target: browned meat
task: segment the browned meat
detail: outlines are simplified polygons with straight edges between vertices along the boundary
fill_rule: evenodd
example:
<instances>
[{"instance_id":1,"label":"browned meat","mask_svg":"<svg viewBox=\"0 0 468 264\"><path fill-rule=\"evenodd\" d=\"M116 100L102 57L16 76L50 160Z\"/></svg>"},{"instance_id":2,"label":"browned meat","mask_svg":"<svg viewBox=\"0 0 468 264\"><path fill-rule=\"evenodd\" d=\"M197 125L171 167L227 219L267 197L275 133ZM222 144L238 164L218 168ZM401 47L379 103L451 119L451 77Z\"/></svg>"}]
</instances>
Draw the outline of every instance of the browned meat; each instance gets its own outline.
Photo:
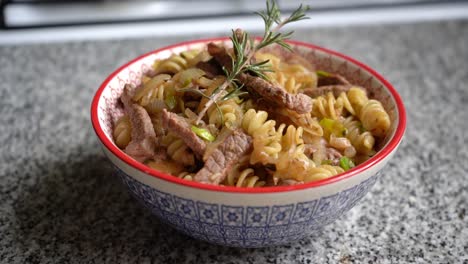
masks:
<instances>
[{"instance_id":1,"label":"browned meat","mask_svg":"<svg viewBox=\"0 0 468 264\"><path fill-rule=\"evenodd\" d=\"M304 154L309 157L312 157L313 153L317 151L317 147L312 144L305 144L304 147Z\"/></svg>"},{"instance_id":2,"label":"browned meat","mask_svg":"<svg viewBox=\"0 0 468 264\"><path fill-rule=\"evenodd\" d=\"M239 129L234 131L231 135L227 136L225 140L221 143L218 146L207 159L203 167L194 177L194 181L216 185L224 180L227 174L232 168L235 163L244 155L250 151L252 147L252 138L241 130Z\"/></svg>"},{"instance_id":3,"label":"browned meat","mask_svg":"<svg viewBox=\"0 0 468 264\"><path fill-rule=\"evenodd\" d=\"M196 66L198 68L204 71L207 78L208 78L212 79L218 75L223 75L223 72L221 68L214 58L210 60L205 62L202 61L197 63Z\"/></svg>"},{"instance_id":4,"label":"browned meat","mask_svg":"<svg viewBox=\"0 0 468 264\"><path fill-rule=\"evenodd\" d=\"M352 87L354 87L351 85L329 85L325 86L321 86L313 88L306 88L302 90L302 94L303 93L313 98L327 94L328 92L332 92L335 97L339 96L342 92L346 92Z\"/></svg>"},{"instance_id":5,"label":"browned meat","mask_svg":"<svg viewBox=\"0 0 468 264\"><path fill-rule=\"evenodd\" d=\"M244 84L249 90L254 92L266 101L275 105L289 109L301 114L304 113L310 112L312 108L312 103L311 98L303 94L291 94L283 89L272 84L259 77L253 76L249 74L239 74L238 78L240 82ZM232 59L227 53L224 47L220 47L213 43L208 43L208 51L216 60L219 64L229 69L230 69Z\"/></svg>"},{"instance_id":6,"label":"browned meat","mask_svg":"<svg viewBox=\"0 0 468 264\"><path fill-rule=\"evenodd\" d=\"M121 99L124 105L126 113L128 114L132 127L132 132L131 137L132 139L129 144L125 149L126 153L138 161L143 162L148 159L154 158L159 159L163 158L162 152L157 151L158 141L150 118L146 110L139 105L132 102L131 97L131 92L132 88L128 85L126 85L122 94Z\"/></svg>"},{"instance_id":7,"label":"browned meat","mask_svg":"<svg viewBox=\"0 0 468 264\"><path fill-rule=\"evenodd\" d=\"M212 56L221 67L225 67L229 70L231 70L232 66L232 59L227 52L225 48L214 43L209 43L207 46L208 53Z\"/></svg>"},{"instance_id":8,"label":"browned meat","mask_svg":"<svg viewBox=\"0 0 468 264\"><path fill-rule=\"evenodd\" d=\"M319 76L318 80L318 84L319 88L320 86L339 85L350 85L350 83L347 79L342 76L338 74L333 73L329 73L329 76Z\"/></svg>"},{"instance_id":9,"label":"browned meat","mask_svg":"<svg viewBox=\"0 0 468 264\"><path fill-rule=\"evenodd\" d=\"M272 84L259 77L252 76L248 74L240 74L238 78L249 90L252 90L266 101L278 106L287 108L301 114L310 112L312 108L312 101L310 97L303 94L291 94L283 89Z\"/></svg>"},{"instance_id":10,"label":"browned meat","mask_svg":"<svg viewBox=\"0 0 468 264\"><path fill-rule=\"evenodd\" d=\"M342 156L342 154L336 149L332 147L327 147L326 150L326 155L328 160L331 160L332 165L339 165L339 161Z\"/></svg>"},{"instance_id":11,"label":"browned meat","mask_svg":"<svg viewBox=\"0 0 468 264\"><path fill-rule=\"evenodd\" d=\"M202 157L205 151L206 147L206 143L193 132L189 123L184 118L180 116L175 113L169 112L164 108L161 117L162 115L162 123L164 127L170 130L184 141L187 145L198 157Z\"/></svg>"}]
</instances>

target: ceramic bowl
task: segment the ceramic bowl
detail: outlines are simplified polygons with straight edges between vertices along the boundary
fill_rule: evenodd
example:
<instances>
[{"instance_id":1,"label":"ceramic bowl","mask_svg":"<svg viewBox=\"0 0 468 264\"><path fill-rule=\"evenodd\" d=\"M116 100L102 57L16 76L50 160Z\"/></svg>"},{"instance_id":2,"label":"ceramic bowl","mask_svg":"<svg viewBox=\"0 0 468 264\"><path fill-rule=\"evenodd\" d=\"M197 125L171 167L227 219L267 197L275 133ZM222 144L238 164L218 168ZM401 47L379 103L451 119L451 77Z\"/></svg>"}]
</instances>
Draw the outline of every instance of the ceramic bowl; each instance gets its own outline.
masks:
<instances>
[{"instance_id":1,"label":"ceramic bowl","mask_svg":"<svg viewBox=\"0 0 468 264\"><path fill-rule=\"evenodd\" d=\"M140 84L140 76L150 69L154 60L166 58L173 54L190 49L203 48L208 42L229 43L227 37L186 42L159 49L143 55L123 65L109 76L98 89L93 100L91 110L92 123L105 154L113 164L117 172L132 194L161 220L189 236L217 244L238 247L263 247L289 243L307 236L322 227L334 221L354 206L365 195L378 179L379 175L385 174L384 166L394 154L403 136L406 125L406 119L404 107L400 97L390 83L374 70L360 62L345 55L310 44L292 41L290 43L302 56L316 64L318 69L343 75L352 83L366 88L371 95L381 101L388 112L393 124L383 146L376 155L364 163L346 172L324 180L295 186L256 188L238 188L209 185L183 180L150 168L128 156L114 144L112 136L113 123L124 113L119 98L126 83Z\"/></svg>"}]
</instances>

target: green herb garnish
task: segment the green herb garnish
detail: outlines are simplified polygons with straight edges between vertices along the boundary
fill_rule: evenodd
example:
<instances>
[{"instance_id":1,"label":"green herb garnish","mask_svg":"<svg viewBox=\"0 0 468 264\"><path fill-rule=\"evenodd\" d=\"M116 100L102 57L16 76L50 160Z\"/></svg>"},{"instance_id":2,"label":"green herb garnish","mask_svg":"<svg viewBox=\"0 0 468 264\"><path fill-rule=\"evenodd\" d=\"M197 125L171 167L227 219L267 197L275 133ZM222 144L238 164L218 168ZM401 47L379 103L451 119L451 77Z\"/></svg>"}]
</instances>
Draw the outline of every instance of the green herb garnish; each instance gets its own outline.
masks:
<instances>
[{"instance_id":1,"label":"green herb garnish","mask_svg":"<svg viewBox=\"0 0 468 264\"><path fill-rule=\"evenodd\" d=\"M319 123L322 128L323 128L324 132L324 136L328 137L332 134L338 137L342 137L346 136L347 132L347 130L342 123L336 120L331 119L327 118L323 118Z\"/></svg>"},{"instance_id":2,"label":"green herb garnish","mask_svg":"<svg viewBox=\"0 0 468 264\"><path fill-rule=\"evenodd\" d=\"M355 167L355 165L352 160L345 156L344 156L342 157L341 157L339 161L340 167L344 169L346 171L354 167Z\"/></svg>"},{"instance_id":3,"label":"green herb garnish","mask_svg":"<svg viewBox=\"0 0 468 264\"><path fill-rule=\"evenodd\" d=\"M201 128L195 126L191 126L191 130L201 138L207 141L211 142L215 140L215 136L212 135L207 129Z\"/></svg>"},{"instance_id":4,"label":"green herb garnish","mask_svg":"<svg viewBox=\"0 0 468 264\"><path fill-rule=\"evenodd\" d=\"M248 72L253 75L266 79L265 72L272 71L268 60L251 64L251 60L254 56L256 52L263 48L272 44L277 44L291 51L292 49L289 44L285 42L293 34L293 30L284 34L278 31L287 24L309 18L304 14L309 8L308 6L304 7L301 5L287 18L281 20L281 12L275 0L266 0L266 11L257 12L256 14L260 15L264 21L265 25L265 30L262 39L257 43L250 37L248 33L239 29L233 30L230 38L232 42L235 56L232 59L231 69L222 68L226 76L226 81L219 86L210 96L210 100L206 103L203 109L201 110L195 123L198 124L204 116L209 108L214 104L216 105L219 100L226 96L226 90L231 86L234 92L228 92L228 97L233 94L239 94L242 87L237 85L236 79L239 74Z\"/></svg>"},{"instance_id":5,"label":"green herb garnish","mask_svg":"<svg viewBox=\"0 0 468 264\"><path fill-rule=\"evenodd\" d=\"M320 70L317 70L316 73L318 77L330 77L332 74L328 72Z\"/></svg>"}]
</instances>

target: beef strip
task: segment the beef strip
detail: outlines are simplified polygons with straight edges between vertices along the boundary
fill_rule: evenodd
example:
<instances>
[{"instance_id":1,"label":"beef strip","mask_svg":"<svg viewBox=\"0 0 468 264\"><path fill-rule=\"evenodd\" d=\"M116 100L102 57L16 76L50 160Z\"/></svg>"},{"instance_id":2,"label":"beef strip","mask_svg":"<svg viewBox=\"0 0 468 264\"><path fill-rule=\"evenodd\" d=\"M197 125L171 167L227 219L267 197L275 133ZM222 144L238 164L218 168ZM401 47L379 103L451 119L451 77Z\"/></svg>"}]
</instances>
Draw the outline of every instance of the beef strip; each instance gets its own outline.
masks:
<instances>
[{"instance_id":1,"label":"beef strip","mask_svg":"<svg viewBox=\"0 0 468 264\"><path fill-rule=\"evenodd\" d=\"M303 93L313 98L327 94L328 92L332 92L335 97L338 97L342 92L346 92L352 87L354 87L351 85L330 85L326 86L322 86L311 88L306 88L302 90L302 94Z\"/></svg>"},{"instance_id":2,"label":"beef strip","mask_svg":"<svg viewBox=\"0 0 468 264\"><path fill-rule=\"evenodd\" d=\"M208 53L211 55L220 66L220 67L224 67L229 70L231 70L232 66L232 59L227 52L225 48L216 44L211 42L207 46Z\"/></svg>"},{"instance_id":3,"label":"beef strip","mask_svg":"<svg viewBox=\"0 0 468 264\"><path fill-rule=\"evenodd\" d=\"M313 144L304 144L304 153L307 157L311 158L313 155L313 153L317 151L316 145L315 147Z\"/></svg>"},{"instance_id":4,"label":"beef strip","mask_svg":"<svg viewBox=\"0 0 468 264\"><path fill-rule=\"evenodd\" d=\"M244 84L246 88L253 92L266 101L275 105L289 109L301 114L310 112L312 108L312 103L311 98L303 94L290 94L285 90L259 77L251 75L247 73L242 73L238 75L239 81ZM213 43L208 43L208 51L220 65L230 69L232 59L227 53L224 47L220 47Z\"/></svg>"},{"instance_id":5,"label":"beef strip","mask_svg":"<svg viewBox=\"0 0 468 264\"><path fill-rule=\"evenodd\" d=\"M331 164L336 166L339 165L340 158L342 157L342 154L336 149L332 147L327 147L326 150L326 155L329 161L330 159L331 163Z\"/></svg>"},{"instance_id":6,"label":"beef strip","mask_svg":"<svg viewBox=\"0 0 468 264\"><path fill-rule=\"evenodd\" d=\"M323 86L336 85L350 85L350 82L344 77L338 74L334 73L329 73L328 72L329 76L320 76L319 75L317 87Z\"/></svg>"},{"instance_id":7,"label":"beef strip","mask_svg":"<svg viewBox=\"0 0 468 264\"><path fill-rule=\"evenodd\" d=\"M242 156L251 151L252 147L252 139L249 135L245 134L242 130L238 129L228 136L226 138L211 154L207 159L202 169L194 176L194 180L198 182L217 185L224 180L227 174L232 168L233 166Z\"/></svg>"},{"instance_id":8,"label":"beef strip","mask_svg":"<svg viewBox=\"0 0 468 264\"><path fill-rule=\"evenodd\" d=\"M162 122L163 126L173 132L184 141L187 145L198 157L202 157L206 149L206 143L200 138L192 131L191 126L186 120L186 119L180 116L175 113L170 112L163 108L162 115Z\"/></svg>"},{"instance_id":9,"label":"beef strip","mask_svg":"<svg viewBox=\"0 0 468 264\"><path fill-rule=\"evenodd\" d=\"M158 150L158 141L150 117L145 109L132 101L132 87L129 85L125 85L123 94L121 95L121 100L124 105L126 114L129 116L132 127L131 138L130 142L124 151L129 155L138 161L143 162L149 159L164 159L165 157L164 152Z\"/></svg>"},{"instance_id":10,"label":"beef strip","mask_svg":"<svg viewBox=\"0 0 468 264\"><path fill-rule=\"evenodd\" d=\"M312 101L310 97L304 94L290 94L285 90L259 77L254 76L247 74L240 74L238 78L248 89L253 91L261 97L272 104L292 110L300 114L302 114L310 112L312 108Z\"/></svg>"},{"instance_id":11,"label":"beef strip","mask_svg":"<svg viewBox=\"0 0 468 264\"><path fill-rule=\"evenodd\" d=\"M212 79L218 75L222 75L224 74L222 70L219 66L219 65L214 58L210 60L205 62L203 61L198 62L196 65L196 67L204 71L206 77Z\"/></svg>"}]
</instances>

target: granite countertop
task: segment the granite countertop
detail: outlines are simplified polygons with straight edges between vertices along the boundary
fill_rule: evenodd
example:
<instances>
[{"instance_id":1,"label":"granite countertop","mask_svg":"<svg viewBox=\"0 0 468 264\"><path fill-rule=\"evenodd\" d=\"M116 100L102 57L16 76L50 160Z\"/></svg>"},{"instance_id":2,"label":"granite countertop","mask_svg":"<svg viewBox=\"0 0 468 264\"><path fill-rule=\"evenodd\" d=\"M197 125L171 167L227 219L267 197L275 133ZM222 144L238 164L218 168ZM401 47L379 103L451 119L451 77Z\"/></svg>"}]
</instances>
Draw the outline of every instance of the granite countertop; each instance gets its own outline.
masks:
<instances>
[{"instance_id":1,"label":"granite countertop","mask_svg":"<svg viewBox=\"0 0 468 264\"><path fill-rule=\"evenodd\" d=\"M296 33L296 39L315 43L347 54L371 66L384 75L401 94L408 111L408 129L400 148L371 192L352 210L317 234L286 246L258 249L236 249L207 244L182 235L160 222L130 196L123 184L113 175L111 166L103 155L90 123L89 112L92 96L106 76L124 62L147 51L184 40L209 36L186 36L181 38L128 40L11 46L0 47L0 235L0 263L410 263L468 263L468 85L468 20L411 24L301 30Z\"/></svg>"}]
</instances>

